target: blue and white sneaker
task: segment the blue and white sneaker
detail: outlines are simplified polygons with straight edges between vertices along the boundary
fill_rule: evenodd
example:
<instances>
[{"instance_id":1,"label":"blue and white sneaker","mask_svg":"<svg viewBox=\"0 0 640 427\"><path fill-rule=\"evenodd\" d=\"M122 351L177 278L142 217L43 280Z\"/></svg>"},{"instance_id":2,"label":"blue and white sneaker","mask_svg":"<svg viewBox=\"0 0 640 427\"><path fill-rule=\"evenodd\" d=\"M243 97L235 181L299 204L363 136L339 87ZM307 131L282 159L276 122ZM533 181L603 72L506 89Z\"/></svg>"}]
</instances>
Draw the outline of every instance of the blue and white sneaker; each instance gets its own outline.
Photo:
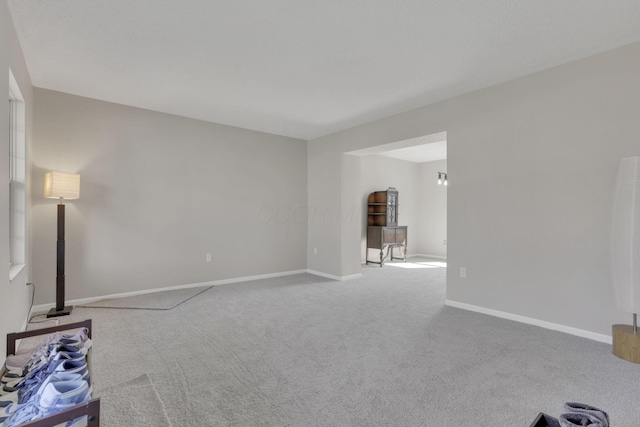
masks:
<instances>
[{"instance_id":1,"label":"blue and white sneaker","mask_svg":"<svg viewBox=\"0 0 640 427\"><path fill-rule=\"evenodd\" d=\"M50 354L53 349L62 345L71 346L76 348L75 352L81 352L85 355L92 344L91 340L88 337L88 331L85 327L72 334L61 334L57 333L49 336L42 343L35 347L24 350L19 349L15 355L10 355L6 357L5 365L8 371L22 372L35 361L42 357L49 358Z\"/></svg>"},{"instance_id":2,"label":"blue and white sneaker","mask_svg":"<svg viewBox=\"0 0 640 427\"><path fill-rule=\"evenodd\" d=\"M62 361L58 361L51 365L53 374L58 374L62 373L73 374L79 374L83 380L88 380L89 376L88 368L86 360L79 361L71 360L64 360Z\"/></svg>"},{"instance_id":3,"label":"blue and white sneaker","mask_svg":"<svg viewBox=\"0 0 640 427\"><path fill-rule=\"evenodd\" d=\"M63 361L54 367L52 375L56 375L59 376L63 374L72 375L78 375L79 379L83 380L87 382L89 386L89 392L92 393L92 386L88 368L86 361L78 361L66 360L68 361Z\"/></svg>"},{"instance_id":4,"label":"blue and white sneaker","mask_svg":"<svg viewBox=\"0 0 640 427\"><path fill-rule=\"evenodd\" d=\"M61 351L53 354L50 360L52 361L63 360L67 360L82 361L86 359L86 355L82 353L78 352Z\"/></svg>"},{"instance_id":5,"label":"blue and white sneaker","mask_svg":"<svg viewBox=\"0 0 640 427\"><path fill-rule=\"evenodd\" d=\"M81 379L87 381L90 385L88 369L86 360L59 360L57 361L52 361L46 368L31 374L20 386L18 393L18 403L24 403L31 399L32 396L37 393L40 388L48 381L48 377L53 376L61 377L64 374L78 374Z\"/></svg>"},{"instance_id":6,"label":"blue and white sneaker","mask_svg":"<svg viewBox=\"0 0 640 427\"><path fill-rule=\"evenodd\" d=\"M17 405L11 409L11 414L4 422L3 427L13 427L72 407L80 403L86 402L90 400L91 396L87 382L83 380L55 381L53 379L47 383L26 403Z\"/></svg>"},{"instance_id":7,"label":"blue and white sneaker","mask_svg":"<svg viewBox=\"0 0 640 427\"><path fill-rule=\"evenodd\" d=\"M48 363L40 365L37 369L32 370L20 383L16 385L18 397L17 402L21 404L26 402L36 389L41 386L50 373L51 366Z\"/></svg>"},{"instance_id":8,"label":"blue and white sneaker","mask_svg":"<svg viewBox=\"0 0 640 427\"><path fill-rule=\"evenodd\" d=\"M48 384L52 382L70 381L79 380L83 380L82 375L78 373L70 373L60 372L58 373L54 373L48 376L39 386L34 388L34 394L37 394L37 391L44 387ZM4 405L0 407L0 421L14 413L16 408L20 406L20 405L16 403L12 403L8 405Z\"/></svg>"},{"instance_id":9,"label":"blue and white sneaker","mask_svg":"<svg viewBox=\"0 0 640 427\"><path fill-rule=\"evenodd\" d=\"M0 426L4 426L4 421L15 413L20 406L20 405L13 403L5 407L0 408Z\"/></svg>"}]
</instances>

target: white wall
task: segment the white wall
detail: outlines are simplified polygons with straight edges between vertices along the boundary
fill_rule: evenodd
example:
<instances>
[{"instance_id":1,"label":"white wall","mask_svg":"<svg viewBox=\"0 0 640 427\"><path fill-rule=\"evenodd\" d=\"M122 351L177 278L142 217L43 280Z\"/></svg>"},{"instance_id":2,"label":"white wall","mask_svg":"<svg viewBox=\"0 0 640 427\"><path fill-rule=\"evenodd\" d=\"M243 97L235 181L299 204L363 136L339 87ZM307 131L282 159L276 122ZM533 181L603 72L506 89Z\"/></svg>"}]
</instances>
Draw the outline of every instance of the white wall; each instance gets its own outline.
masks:
<instances>
[{"instance_id":1,"label":"white wall","mask_svg":"<svg viewBox=\"0 0 640 427\"><path fill-rule=\"evenodd\" d=\"M447 258L447 248L444 242L447 238L447 198L448 186L437 185L437 172L447 172L447 160L441 160L422 163L418 164L418 215L415 233L417 245L416 253L424 255L442 258Z\"/></svg>"},{"instance_id":2,"label":"white wall","mask_svg":"<svg viewBox=\"0 0 640 427\"><path fill-rule=\"evenodd\" d=\"M31 82L10 16L6 2L1 0L0 5L0 68L0 93L4 94L5 101L0 109L0 170L2 170L3 184L0 188L0 219L0 365L4 362L6 350L6 341L4 337L7 333L21 330L27 320L31 291L25 284L29 279L29 266L16 276L13 281L9 282L9 122L8 118L9 68L11 68L23 95L25 101L27 156L27 166L30 154L32 113L33 96ZM30 227L27 223L27 253L30 249ZM29 182L27 181L26 191L29 195ZM29 213L30 207L27 201L27 216Z\"/></svg>"},{"instance_id":3,"label":"white wall","mask_svg":"<svg viewBox=\"0 0 640 427\"><path fill-rule=\"evenodd\" d=\"M448 169L452 184L448 189L448 258L447 299L551 322L601 334L610 334L610 324L628 319L614 307L609 274L609 230L611 198L618 161L621 157L640 154L640 120L640 43L628 46L493 87L314 140L309 142L309 196L310 210L317 202L340 210L341 192L352 192L353 184L327 172L340 169L341 154L443 131L447 131ZM339 249L346 248L357 251L360 245L341 242L341 236L354 237L349 231L360 224L310 222L309 247L324 247L325 257L309 258L313 269L336 275L357 274L361 267ZM467 267L467 279L461 279L456 273L462 265Z\"/></svg>"},{"instance_id":4,"label":"white wall","mask_svg":"<svg viewBox=\"0 0 640 427\"><path fill-rule=\"evenodd\" d=\"M306 196L307 190L306 145L304 141L199 121L40 89L36 89L32 180L37 189L42 188L44 172L51 170L79 173L81 177L81 198L66 204L66 300L297 270L306 268L307 225ZM44 199L39 189L32 198L34 234L33 271L34 281L42 286L36 304L54 302L56 200ZM206 253L212 253L212 263L205 262Z\"/></svg>"},{"instance_id":5,"label":"white wall","mask_svg":"<svg viewBox=\"0 0 640 427\"><path fill-rule=\"evenodd\" d=\"M399 212L398 217L398 225L408 225L407 236L407 255L415 254L418 247L418 231L419 199L418 164L411 162L377 155L361 156L361 194L360 199L361 225L361 262L365 262L366 246L367 214L367 199L369 194L375 191L382 191L394 186L398 191ZM379 250L370 249L369 260L379 260Z\"/></svg>"}]
</instances>

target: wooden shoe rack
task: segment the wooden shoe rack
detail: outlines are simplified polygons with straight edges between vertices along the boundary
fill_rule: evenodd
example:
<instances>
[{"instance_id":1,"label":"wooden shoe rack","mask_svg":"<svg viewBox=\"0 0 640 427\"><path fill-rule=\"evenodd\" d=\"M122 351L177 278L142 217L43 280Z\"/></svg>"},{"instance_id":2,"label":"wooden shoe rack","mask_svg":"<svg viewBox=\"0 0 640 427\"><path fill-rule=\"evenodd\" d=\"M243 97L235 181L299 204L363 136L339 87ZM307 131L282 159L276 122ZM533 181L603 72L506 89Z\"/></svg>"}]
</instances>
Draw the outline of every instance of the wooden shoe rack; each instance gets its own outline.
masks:
<instances>
[{"instance_id":1,"label":"wooden shoe rack","mask_svg":"<svg viewBox=\"0 0 640 427\"><path fill-rule=\"evenodd\" d=\"M80 417L87 416L87 427L98 427L100 424L100 398L95 398L87 402L81 403L63 411L22 424L18 427L46 427L55 426ZM92 330L92 322L90 318L81 322L60 325L52 327L28 331L7 334L7 356L15 353L17 340L49 334L62 331L84 328L88 329L88 337L91 338ZM87 363L89 367L89 355L87 355Z\"/></svg>"}]
</instances>

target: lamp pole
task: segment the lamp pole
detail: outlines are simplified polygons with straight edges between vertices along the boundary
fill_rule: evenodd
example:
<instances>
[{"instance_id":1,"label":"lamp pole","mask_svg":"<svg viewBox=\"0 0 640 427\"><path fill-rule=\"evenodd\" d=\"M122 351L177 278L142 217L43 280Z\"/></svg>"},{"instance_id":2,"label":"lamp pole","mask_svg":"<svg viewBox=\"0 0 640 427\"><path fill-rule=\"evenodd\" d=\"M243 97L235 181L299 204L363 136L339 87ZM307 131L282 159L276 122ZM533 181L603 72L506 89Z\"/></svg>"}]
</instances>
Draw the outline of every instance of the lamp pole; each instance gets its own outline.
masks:
<instances>
[{"instance_id":1,"label":"lamp pole","mask_svg":"<svg viewBox=\"0 0 640 427\"><path fill-rule=\"evenodd\" d=\"M62 196L60 198L57 207L57 249L56 272L56 307L51 309L47 314L47 318L68 315L72 312L72 307L64 307L65 301L65 207Z\"/></svg>"},{"instance_id":2,"label":"lamp pole","mask_svg":"<svg viewBox=\"0 0 640 427\"><path fill-rule=\"evenodd\" d=\"M45 180L44 197L58 199L57 212L57 247L56 270L56 306L48 312L47 317L54 317L67 315L71 313L73 306L65 307L65 207L64 200L71 200L78 199L80 194L80 175L55 171L50 171L45 174Z\"/></svg>"}]
</instances>

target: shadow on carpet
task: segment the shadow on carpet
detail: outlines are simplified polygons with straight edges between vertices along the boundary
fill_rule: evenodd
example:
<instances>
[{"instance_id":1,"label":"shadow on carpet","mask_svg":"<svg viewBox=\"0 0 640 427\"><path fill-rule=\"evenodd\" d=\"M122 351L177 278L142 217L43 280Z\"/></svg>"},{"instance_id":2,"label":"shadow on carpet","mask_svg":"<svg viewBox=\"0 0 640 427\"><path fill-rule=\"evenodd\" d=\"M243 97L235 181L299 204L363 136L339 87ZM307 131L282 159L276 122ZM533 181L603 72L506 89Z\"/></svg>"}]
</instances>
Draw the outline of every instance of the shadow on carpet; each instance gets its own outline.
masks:
<instances>
[{"instance_id":1,"label":"shadow on carpet","mask_svg":"<svg viewBox=\"0 0 640 427\"><path fill-rule=\"evenodd\" d=\"M146 427L150 426L159 427L172 427L171 423L167 416L166 409L157 392L156 388L147 373L123 383L100 390L93 395L101 398L101 424L113 427Z\"/></svg>"},{"instance_id":2,"label":"shadow on carpet","mask_svg":"<svg viewBox=\"0 0 640 427\"><path fill-rule=\"evenodd\" d=\"M201 287L157 292L129 297L102 300L92 303L78 306L84 307L97 308L126 309L163 310L169 310L193 298L211 288L211 286Z\"/></svg>"}]
</instances>

